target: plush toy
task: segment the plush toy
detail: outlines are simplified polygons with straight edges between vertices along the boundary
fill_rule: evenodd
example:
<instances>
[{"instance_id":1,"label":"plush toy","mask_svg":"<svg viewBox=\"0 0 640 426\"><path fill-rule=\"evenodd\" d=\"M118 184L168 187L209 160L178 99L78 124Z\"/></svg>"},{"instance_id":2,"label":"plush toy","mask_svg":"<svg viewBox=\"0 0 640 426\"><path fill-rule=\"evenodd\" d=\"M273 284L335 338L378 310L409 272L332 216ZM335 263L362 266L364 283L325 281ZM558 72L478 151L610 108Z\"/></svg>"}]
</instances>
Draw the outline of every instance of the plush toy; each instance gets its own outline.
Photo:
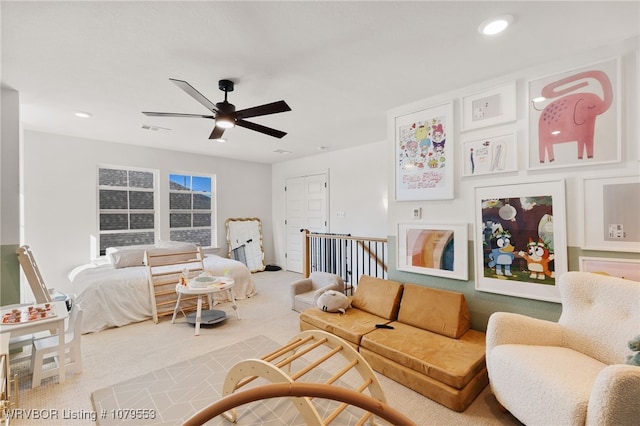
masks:
<instances>
[{"instance_id":1,"label":"plush toy","mask_svg":"<svg viewBox=\"0 0 640 426\"><path fill-rule=\"evenodd\" d=\"M633 339L629 341L628 344L629 349L636 352L635 354L627 356L627 364L633 365L640 366L640 334Z\"/></svg>"},{"instance_id":2,"label":"plush toy","mask_svg":"<svg viewBox=\"0 0 640 426\"><path fill-rule=\"evenodd\" d=\"M330 312L334 313L339 312L344 314L349 307L350 307L350 303L348 297L342 293L334 290L328 290L317 296L315 301L315 305L320 309L326 312Z\"/></svg>"}]
</instances>

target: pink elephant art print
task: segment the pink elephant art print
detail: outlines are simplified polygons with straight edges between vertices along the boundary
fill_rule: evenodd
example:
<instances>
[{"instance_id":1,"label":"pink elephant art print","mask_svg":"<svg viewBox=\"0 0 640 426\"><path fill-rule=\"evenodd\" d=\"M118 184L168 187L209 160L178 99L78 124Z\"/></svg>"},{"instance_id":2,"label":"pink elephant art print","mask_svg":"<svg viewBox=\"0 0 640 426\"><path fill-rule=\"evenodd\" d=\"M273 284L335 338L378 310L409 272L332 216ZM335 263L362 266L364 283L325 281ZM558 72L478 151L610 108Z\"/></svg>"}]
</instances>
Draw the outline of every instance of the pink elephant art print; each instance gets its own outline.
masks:
<instances>
[{"instance_id":1,"label":"pink elephant art print","mask_svg":"<svg viewBox=\"0 0 640 426\"><path fill-rule=\"evenodd\" d=\"M593 158L594 152L594 136L597 117L607 111L612 104L613 98L612 84L605 72L593 70L576 74L551 83L543 87L540 95L547 100L557 98L543 109L539 118L538 128L539 150L539 157L540 163L544 164L546 158L550 163L555 160L553 148L555 144L571 142L577 142L577 159L582 160L586 152L587 159ZM586 80L591 78L598 81L603 91L603 98L594 93L575 91L590 84ZM580 79L584 81L568 87L565 86ZM537 100L533 100L533 108Z\"/></svg>"}]
</instances>

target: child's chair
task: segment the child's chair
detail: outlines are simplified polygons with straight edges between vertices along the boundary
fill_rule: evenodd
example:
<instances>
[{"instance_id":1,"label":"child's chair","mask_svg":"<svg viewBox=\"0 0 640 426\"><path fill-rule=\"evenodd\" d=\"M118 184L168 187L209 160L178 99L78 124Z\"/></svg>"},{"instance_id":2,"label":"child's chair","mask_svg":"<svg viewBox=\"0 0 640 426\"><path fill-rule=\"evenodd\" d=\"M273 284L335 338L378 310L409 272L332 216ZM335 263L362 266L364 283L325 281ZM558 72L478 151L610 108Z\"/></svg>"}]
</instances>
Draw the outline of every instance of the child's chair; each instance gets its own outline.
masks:
<instances>
[{"instance_id":1,"label":"child's chair","mask_svg":"<svg viewBox=\"0 0 640 426\"><path fill-rule=\"evenodd\" d=\"M82 371L81 336L83 311L78 304L74 304L70 313L69 322L64 336L65 342L65 353L61 355L58 353L59 337L58 335L46 337L38 339L34 339L31 353L32 389L40 385L42 380L52 376L57 375L59 370L57 366L59 362L67 362L67 355L69 360L66 366L67 370L77 373ZM56 367L49 368L45 369L45 360L48 362L52 361L56 363Z\"/></svg>"}]
</instances>

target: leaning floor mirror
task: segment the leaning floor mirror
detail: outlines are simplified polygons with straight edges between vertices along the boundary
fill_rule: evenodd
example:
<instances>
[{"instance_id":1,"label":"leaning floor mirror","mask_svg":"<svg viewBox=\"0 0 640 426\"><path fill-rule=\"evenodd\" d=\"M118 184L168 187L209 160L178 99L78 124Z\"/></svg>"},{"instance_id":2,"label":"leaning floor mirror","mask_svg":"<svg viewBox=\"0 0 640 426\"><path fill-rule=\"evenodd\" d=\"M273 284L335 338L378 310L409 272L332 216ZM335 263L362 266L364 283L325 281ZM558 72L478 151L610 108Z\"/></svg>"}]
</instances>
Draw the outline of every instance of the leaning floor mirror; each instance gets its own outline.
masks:
<instances>
[{"instance_id":1,"label":"leaning floor mirror","mask_svg":"<svg viewBox=\"0 0 640 426\"><path fill-rule=\"evenodd\" d=\"M262 230L261 221L257 218L230 218L225 221L227 232L227 237L229 253L230 258L244 263L251 272L263 271L265 267Z\"/></svg>"}]
</instances>

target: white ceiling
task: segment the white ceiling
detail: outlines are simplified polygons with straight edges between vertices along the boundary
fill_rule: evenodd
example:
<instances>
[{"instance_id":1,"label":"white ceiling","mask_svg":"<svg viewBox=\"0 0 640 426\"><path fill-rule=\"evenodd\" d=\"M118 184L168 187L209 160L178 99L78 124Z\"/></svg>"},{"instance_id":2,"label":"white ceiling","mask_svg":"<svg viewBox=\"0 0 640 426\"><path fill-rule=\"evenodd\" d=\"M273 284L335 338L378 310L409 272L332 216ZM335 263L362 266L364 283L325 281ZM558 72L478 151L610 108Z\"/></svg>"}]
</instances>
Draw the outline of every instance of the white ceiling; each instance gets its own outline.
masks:
<instances>
[{"instance_id":1,"label":"white ceiling","mask_svg":"<svg viewBox=\"0 0 640 426\"><path fill-rule=\"evenodd\" d=\"M639 1L584 1L501 1L279 2L165 2L136 1L124 2L15 2L2 0L0 8L2 29L2 85L19 91L24 128L92 139L127 143L270 163L317 154L320 146L333 150L380 141L386 138L386 112L395 107L638 35L640 31ZM237 83L228 100L240 109L284 99L293 111L248 120L288 132L281 140L239 127L226 131L227 144L207 140L214 122L206 119L146 117L141 110L206 114L207 110L171 82L169 78L184 79L215 103L224 98L216 82L225 77ZM491 16L507 13L515 17L513 25L504 33L491 39L476 32L479 23ZM142 130L143 123L173 129L169 131ZM76 110L91 112L91 119L75 118ZM276 154L276 150L292 151L289 155Z\"/></svg>"}]
</instances>

